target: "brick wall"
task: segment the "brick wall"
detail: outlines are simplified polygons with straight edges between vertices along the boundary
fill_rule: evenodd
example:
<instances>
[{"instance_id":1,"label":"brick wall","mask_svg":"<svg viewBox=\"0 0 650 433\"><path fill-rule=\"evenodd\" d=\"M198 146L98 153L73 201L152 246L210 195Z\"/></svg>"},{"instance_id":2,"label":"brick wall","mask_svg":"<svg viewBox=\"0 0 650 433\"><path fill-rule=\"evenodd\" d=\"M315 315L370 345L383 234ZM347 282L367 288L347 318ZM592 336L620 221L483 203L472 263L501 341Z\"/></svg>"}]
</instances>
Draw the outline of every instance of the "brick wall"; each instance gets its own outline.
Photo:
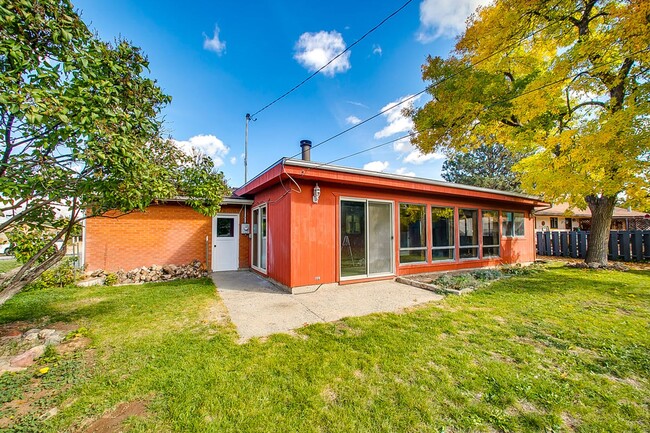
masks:
<instances>
[{"instance_id":1,"label":"brick wall","mask_svg":"<svg viewBox=\"0 0 650 433\"><path fill-rule=\"evenodd\" d=\"M128 270L143 266L170 264L185 264L197 259L205 264L206 258L205 237L210 236L208 247L212 247L212 218L202 215L185 205L177 203L151 205L145 212L136 212L116 218L89 218L86 223L85 262L89 271L100 269L115 271L119 269ZM250 241L247 235L240 235L239 256L240 268L248 268L250 264L249 254ZM223 205L219 213L240 213L240 222L243 222L243 211L241 206ZM211 249L208 255L208 262L211 262ZM247 219L251 219L249 207Z\"/></svg>"}]
</instances>

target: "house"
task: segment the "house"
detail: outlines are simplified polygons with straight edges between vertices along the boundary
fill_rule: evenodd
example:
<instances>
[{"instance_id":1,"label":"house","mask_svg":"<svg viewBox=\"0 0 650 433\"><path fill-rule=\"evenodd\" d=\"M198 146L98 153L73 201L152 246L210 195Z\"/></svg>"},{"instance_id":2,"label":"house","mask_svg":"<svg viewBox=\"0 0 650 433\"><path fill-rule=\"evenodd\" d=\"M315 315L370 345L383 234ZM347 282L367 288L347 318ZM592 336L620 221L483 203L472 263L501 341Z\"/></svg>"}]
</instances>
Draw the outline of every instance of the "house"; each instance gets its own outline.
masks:
<instances>
[{"instance_id":1,"label":"house","mask_svg":"<svg viewBox=\"0 0 650 433\"><path fill-rule=\"evenodd\" d=\"M569 203L561 203L553 206L539 209L535 211L535 226L536 230L542 230L544 226L548 227L552 230L576 230L589 231L591 227L591 213L589 208L582 210L570 207ZM611 226L611 230L650 230L650 214L622 208L615 207Z\"/></svg>"},{"instance_id":2,"label":"house","mask_svg":"<svg viewBox=\"0 0 650 433\"><path fill-rule=\"evenodd\" d=\"M117 218L95 218L87 220L85 262L88 269L125 270L152 264L185 263L198 258L214 271L250 269L291 290L327 283L346 283L388 278L407 274L495 266L504 263L527 263L535 260L535 231L533 209L546 204L530 196L432 180L316 163L309 159L310 142L304 140L302 159L282 159L235 191L232 197L225 200L220 213L213 218L202 216L183 204L181 200L152 205L143 213L134 213Z\"/></svg>"}]
</instances>

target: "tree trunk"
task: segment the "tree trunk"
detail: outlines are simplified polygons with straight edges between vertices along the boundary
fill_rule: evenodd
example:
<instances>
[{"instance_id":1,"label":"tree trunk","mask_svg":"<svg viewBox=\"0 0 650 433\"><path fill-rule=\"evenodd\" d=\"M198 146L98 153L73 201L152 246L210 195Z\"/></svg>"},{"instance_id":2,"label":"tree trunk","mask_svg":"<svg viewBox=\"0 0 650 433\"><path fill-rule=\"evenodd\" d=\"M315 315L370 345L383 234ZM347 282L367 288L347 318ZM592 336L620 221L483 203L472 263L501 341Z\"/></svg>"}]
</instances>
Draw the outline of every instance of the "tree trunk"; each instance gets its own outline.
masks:
<instances>
[{"instance_id":1,"label":"tree trunk","mask_svg":"<svg viewBox=\"0 0 650 433\"><path fill-rule=\"evenodd\" d=\"M606 266L608 261L608 245L611 223L615 205L616 197L606 196L601 197L590 195L585 198L592 215L588 246L585 261L588 264L592 264L600 266Z\"/></svg>"},{"instance_id":2,"label":"tree trunk","mask_svg":"<svg viewBox=\"0 0 650 433\"><path fill-rule=\"evenodd\" d=\"M17 294L21 292L23 288L41 276L43 272L53 267L65 257L66 250L65 246L42 263L37 265L27 263L20 268L4 276L0 281L0 306Z\"/></svg>"}]
</instances>

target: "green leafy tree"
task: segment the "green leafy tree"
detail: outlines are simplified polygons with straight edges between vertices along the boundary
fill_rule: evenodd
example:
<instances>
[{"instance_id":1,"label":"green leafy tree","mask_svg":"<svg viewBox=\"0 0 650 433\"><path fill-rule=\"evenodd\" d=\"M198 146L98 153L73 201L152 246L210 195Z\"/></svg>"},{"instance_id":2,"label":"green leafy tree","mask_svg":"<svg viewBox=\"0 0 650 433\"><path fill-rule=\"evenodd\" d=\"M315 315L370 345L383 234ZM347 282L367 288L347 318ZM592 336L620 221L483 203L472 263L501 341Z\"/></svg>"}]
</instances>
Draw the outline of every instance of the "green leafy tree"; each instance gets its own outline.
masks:
<instances>
[{"instance_id":1,"label":"green leafy tree","mask_svg":"<svg viewBox=\"0 0 650 433\"><path fill-rule=\"evenodd\" d=\"M548 2L543 0L497 0L470 18L466 31L458 40L455 50L449 58L429 57L423 68L423 78L433 84L428 88L433 100L411 114L419 134L412 140L424 153L449 148L459 151L468 151L481 146L483 137L492 137L512 151L529 155L514 166L520 177L522 190L552 201L567 201L580 208L590 207L592 215L591 234L586 263L606 264L608 234L615 203L622 197L630 205L646 208L648 201L650 162L650 94L650 3L646 0L569 0Z\"/></svg>"},{"instance_id":2,"label":"green leafy tree","mask_svg":"<svg viewBox=\"0 0 650 433\"><path fill-rule=\"evenodd\" d=\"M5 0L0 5L0 210L6 217L0 224L0 233L17 230L27 233L33 228L53 227L46 238L18 271L0 283L0 304L59 261L65 255L65 248L51 250L58 240L66 242L77 225L85 218L100 216L112 208L125 213L144 208L156 200L182 195L199 211L208 215L216 213L223 195L228 191L221 173L216 172L210 159L202 155L188 155L177 148L171 140L163 139L160 111L170 100L147 74L148 61L139 48L126 41L120 40L110 43L99 40L85 25L68 0ZM61 210L70 215L61 225L52 224Z\"/></svg>"},{"instance_id":3,"label":"green leafy tree","mask_svg":"<svg viewBox=\"0 0 650 433\"><path fill-rule=\"evenodd\" d=\"M520 191L520 184L517 174L511 169L522 157L514 154L505 146L498 144L482 144L477 148L464 152L460 151L452 152L444 162L442 168L442 176L446 181L506 191Z\"/></svg>"}]
</instances>

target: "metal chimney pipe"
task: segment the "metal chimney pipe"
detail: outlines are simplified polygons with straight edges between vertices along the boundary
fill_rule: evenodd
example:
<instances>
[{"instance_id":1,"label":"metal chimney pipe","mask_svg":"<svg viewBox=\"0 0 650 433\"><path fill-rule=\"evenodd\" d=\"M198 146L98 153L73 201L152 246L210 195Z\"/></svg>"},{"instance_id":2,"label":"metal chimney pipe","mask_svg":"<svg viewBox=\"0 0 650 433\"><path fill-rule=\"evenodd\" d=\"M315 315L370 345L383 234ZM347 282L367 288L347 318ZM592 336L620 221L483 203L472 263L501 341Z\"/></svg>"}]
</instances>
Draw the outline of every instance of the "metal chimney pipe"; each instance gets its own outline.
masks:
<instances>
[{"instance_id":1,"label":"metal chimney pipe","mask_svg":"<svg viewBox=\"0 0 650 433\"><path fill-rule=\"evenodd\" d=\"M305 161L310 161L310 151L312 146L312 142L309 140L300 140L300 145L302 149L302 160Z\"/></svg>"}]
</instances>

